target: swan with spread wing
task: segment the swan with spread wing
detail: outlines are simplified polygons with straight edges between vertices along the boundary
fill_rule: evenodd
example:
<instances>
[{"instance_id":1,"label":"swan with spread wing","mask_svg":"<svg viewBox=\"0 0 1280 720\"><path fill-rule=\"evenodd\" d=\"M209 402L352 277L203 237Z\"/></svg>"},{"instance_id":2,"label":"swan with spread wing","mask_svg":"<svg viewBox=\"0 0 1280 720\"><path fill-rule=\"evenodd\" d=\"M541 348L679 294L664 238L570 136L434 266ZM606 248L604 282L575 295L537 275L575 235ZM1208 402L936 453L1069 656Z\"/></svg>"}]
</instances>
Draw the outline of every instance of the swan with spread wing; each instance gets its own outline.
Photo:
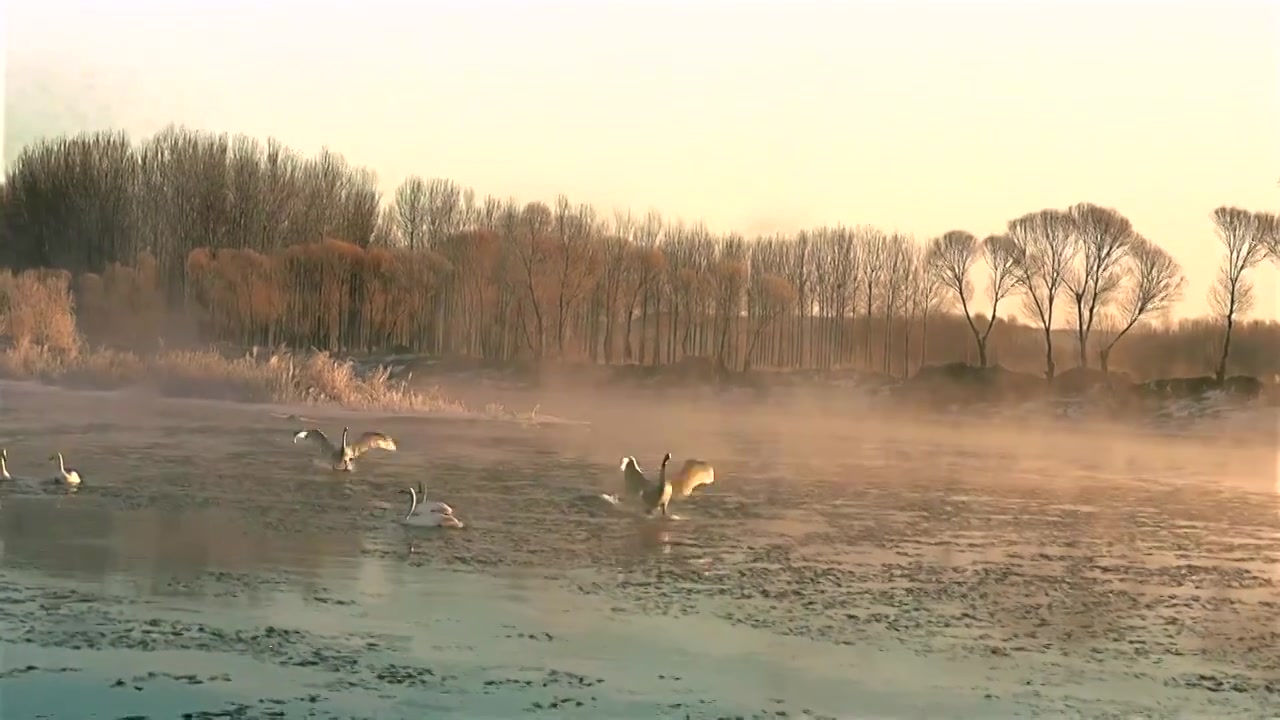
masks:
<instances>
[{"instance_id":1,"label":"swan with spread wing","mask_svg":"<svg viewBox=\"0 0 1280 720\"><path fill-rule=\"evenodd\" d=\"M624 474L624 490L627 497L638 497L646 513L650 515L656 510L661 509L663 516L667 515L667 508L673 493L673 488L666 476L666 468L671 458L670 453L666 453L662 462L658 479L655 483L647 479L633 456L623 457L620 467Z\"/></svg>"},{"instance_id":2,"label":"swan with spread wing","mask_svg":"<svg viewBox=\"0 0 1280 720\"><path fill-rule=\"evenodd\" d=\"M349 428L344 426L340 445L335 446L321 430L313 428L300 430L294 434L294 443L304 439L312 440L323 458L333 470L350 472L354 470L354 460L369 450L378 449L396 452L397 446L394 439L380 432L367 432L360 436L354 444L348 445Z\"/></svg>"}]
</instances>

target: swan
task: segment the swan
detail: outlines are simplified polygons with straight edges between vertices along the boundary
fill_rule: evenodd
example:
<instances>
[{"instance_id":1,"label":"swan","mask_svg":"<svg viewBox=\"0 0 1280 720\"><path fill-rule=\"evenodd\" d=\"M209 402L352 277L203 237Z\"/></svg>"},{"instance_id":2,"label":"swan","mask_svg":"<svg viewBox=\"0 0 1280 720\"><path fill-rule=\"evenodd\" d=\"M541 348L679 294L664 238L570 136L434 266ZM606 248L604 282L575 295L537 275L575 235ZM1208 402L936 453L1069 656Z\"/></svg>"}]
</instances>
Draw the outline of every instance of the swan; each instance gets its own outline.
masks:
<instances>
[{"instance_id":1,"label":"swan","mask_svg":"<svg viewBox=\"0 0 1280 720\"><path fill-rule=\"evenodd\" d=\"M645 477L633 455L622 458L620 468L624 474L624 497L638 497L648 514L652 514L654 510L661 508L663 515L667 515L667 507L672 495L672 485L666 480L666 467L670 460L670 453L666 453L662 462L658 482L651 482ZM611 496L603 496L611 502L617 504Z\"/></svg>"},{"instance_id":2,"label":"swan","mask_svg":"<svg viewBox=\"0 0 1280 720\"><path fill-rule=\"evenodd\" d=\"M304 429L294 433L293 440L295 444L302 439L310 439L314 441L323 457L333 470L350 472L354 470L353 460L371 449L397 450L396 442L390 437L380 432L366 432L352 445L346 444L350 428L344 427L340 446L336 446L318 429Z\"/></svg>"},{"instance_id":3,"label":"swan","mask_svg":"<svg viewBox=\"0 0 1280 720\"><path fill-rule=\"evenodd\" d=\"M453 509L446 503L439 501L427 501L425 488L420 480L415 491L410 487L411 493L414 497L416 508L419 510L424 510L429 513L437 513L449 515L453 515Z\"/></svg>"},{"instance_id":4,"label":"swan","mask_svg":"<svg viewBox=\"0 0 1280 720\"><path fill-rule=\"evenodd\" d=\"M7 449L0 448L0 479L8 480L13 478L12 477L7 468Z\"/></svg>"},{"instance_id":5,"label":"swan","mask_svg":"<svg viewBox=\"0 0 1280 720\"><path fill-rule=\"evenodd\" d=\"M49 457L49 461L57 460L59 467L59 476L53 479L57 482L63 483L72 487L79 487L82 481L82 477L76 469L66 467L64 461L63 456L61 452L57 452Z\"/></svg>"},{"instance_id":6,"label":"swan","mask_svg":"<svg viewBox=\"0 0 1280 720\"><path fill-rule=\"evenodd\" d=\"M464 527L463 523L452 514L452 509L443 503L435 503L434 506L447 509L447 511L434 510L421 514L415 514L418 507L418 492L412 487L397 492L410 494L411 500L411 505L407 514L401 521L402 524L417 527L439 527L460 528Z\"/></svg>"}]
</instances>

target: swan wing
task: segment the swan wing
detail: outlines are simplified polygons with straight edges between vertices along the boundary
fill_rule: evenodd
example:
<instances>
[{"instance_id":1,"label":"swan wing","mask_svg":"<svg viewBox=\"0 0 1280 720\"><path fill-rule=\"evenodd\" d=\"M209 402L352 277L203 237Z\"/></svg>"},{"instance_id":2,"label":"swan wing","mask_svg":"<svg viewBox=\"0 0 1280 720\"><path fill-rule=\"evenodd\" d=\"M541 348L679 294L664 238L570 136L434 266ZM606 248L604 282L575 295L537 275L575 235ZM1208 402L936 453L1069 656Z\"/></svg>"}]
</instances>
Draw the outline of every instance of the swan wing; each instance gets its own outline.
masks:
<instances>
[{"instance_id":1,"label":"swan wing","mask_svg":"<svg viewBox=\"0 0 1280 720\"><path fill-rule=\"evenodd\" d=\"M452 515L454 511L448 504L438 501L432 501L425 504L425 508L428 512L433 513L447 515Z\"/></svg>"},{"instance_id":2,"label":"swan wing","mask_svg":"<svg viewBox=\"0 0 1280 720\"><path fill-rule=\"evenodd\" d=\"M357 457L371 449L381 449L389 451L396 451L397 447L394 439L380 432L365 432L357 441L351 445L351 450L354 457Z\"/></svg>"},{"instance_id":3,"label":"swan wing","mask_svg":"<svg viewBox=\"0 0 1280 720\"><path fill-rule=\"evenodd\" d=\"M634 463L630 463L624 471L624 485L625 495L632 497L643 494L649 491L651 487L656 487L656 483L651 483Z\"/></svg>"},{"instance_id":4,"label":"swan wing","mask_svg":"<svg viewBox=\"0 0 1280 720\"><path fill-rule=\"evenodd\" d=\"M296 444L299 440L306 439L312 440L321 452L326 455L334 453L336 449L328 438L321 430L312 428L300 430L294 434L293 440Z\"/></svg>"},{"instance_id":5,"label":"swan wing","mask_svg":"<svg viewBox=\"0 0 1280 720\"><path fill-rule=\"evenodd\" d=\"M463 527L463 523L457 518L451 514L431 513L412 515L403 519L402 523L407 525L421 527Z\"/></svg>"},{"instance_id":6,"label":"swan wing","mask_svg":"<svg viewBox=\"0 0 1280 720\"><path fill-rule=\"evenodd\" d=\"M689 497L697 487L714 483L714 471L712 466L706 461L691 458L684 463L678 475L676 483L677 494L682 497Z\"/></svg>"}]
</instances>

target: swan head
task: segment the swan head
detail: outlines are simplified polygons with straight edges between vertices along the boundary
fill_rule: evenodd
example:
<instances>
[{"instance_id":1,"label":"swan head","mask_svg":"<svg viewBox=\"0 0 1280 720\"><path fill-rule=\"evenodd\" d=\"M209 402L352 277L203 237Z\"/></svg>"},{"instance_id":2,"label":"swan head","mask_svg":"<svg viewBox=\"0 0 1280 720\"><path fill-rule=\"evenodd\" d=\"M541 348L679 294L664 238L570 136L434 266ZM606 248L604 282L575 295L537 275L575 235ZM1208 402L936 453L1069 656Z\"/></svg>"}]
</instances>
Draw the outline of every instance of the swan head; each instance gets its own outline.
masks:
<instances>
[{"instance_id":1,"label":"swan head","mask_svg":"<svg viewBox=\"0 0 1280 720\"><path fill-rule=\"evenodd\" d=\"M668 451L664 456L663 461L662 459L662 464L665 465L671 460L671 455Z\"/></svg>"}]
</instances>

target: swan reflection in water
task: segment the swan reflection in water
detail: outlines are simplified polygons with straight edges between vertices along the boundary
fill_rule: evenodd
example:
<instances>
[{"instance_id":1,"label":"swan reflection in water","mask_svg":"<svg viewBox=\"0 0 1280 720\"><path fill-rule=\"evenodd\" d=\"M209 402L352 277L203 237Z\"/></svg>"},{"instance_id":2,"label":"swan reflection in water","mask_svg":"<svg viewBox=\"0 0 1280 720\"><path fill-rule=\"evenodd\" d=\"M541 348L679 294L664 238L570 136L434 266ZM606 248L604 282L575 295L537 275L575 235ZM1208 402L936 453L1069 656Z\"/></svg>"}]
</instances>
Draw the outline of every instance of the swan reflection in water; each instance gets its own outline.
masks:
<instances>
[{"instance_id":1,"label":"swan reflection in water","mask_svg":"<svg viewBox=\"0 0 1280 720\"><path fill-rule=\"evenodd\" d=\"M648 553L657 551L664 555L671 554L673 544L671 532L665 525L651 522L643 522L638 524L636 547L642 552Z\"/></svg>"}]
</instances>

